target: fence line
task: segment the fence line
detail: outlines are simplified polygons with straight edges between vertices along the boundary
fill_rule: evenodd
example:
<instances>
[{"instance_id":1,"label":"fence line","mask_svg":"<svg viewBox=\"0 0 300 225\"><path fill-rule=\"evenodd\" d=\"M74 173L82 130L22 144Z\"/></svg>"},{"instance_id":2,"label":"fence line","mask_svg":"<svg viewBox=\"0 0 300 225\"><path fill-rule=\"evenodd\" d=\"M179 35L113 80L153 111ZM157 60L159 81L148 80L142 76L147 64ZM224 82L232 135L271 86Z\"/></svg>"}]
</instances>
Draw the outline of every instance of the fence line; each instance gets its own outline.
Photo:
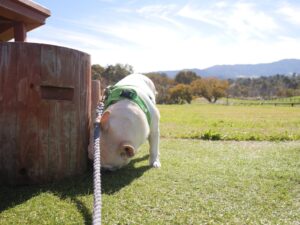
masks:
<instances>
[{"instance_id":1,"label":"fence line","mask_svg":"<svg viewBox=\"0 0 300 225\"><path fill-rule=\"evenodd\" d=\"M227 97L226 101L223 101L223 104L230 105L265 105L284 106L292 106L290 107L299 106L300 104L300 98L280 98L268 100L256 100L238 99L228 99Z\"/></svg>"},{"instance_id":2,"label":"fence line","mask_svg":"<svg viewBox=\"0 0 300 225\"><path fill-rule=\"evenodd\" d=\"M238 102L240 103L231 103L231 105L267 105L282 106L289 106L293 107L299 105L300 105L300 103L296 103L280 102L256 102L258 103L250 102L252 103L248 102L250 103L242 102Z\"/></svg>"}]
</instances>

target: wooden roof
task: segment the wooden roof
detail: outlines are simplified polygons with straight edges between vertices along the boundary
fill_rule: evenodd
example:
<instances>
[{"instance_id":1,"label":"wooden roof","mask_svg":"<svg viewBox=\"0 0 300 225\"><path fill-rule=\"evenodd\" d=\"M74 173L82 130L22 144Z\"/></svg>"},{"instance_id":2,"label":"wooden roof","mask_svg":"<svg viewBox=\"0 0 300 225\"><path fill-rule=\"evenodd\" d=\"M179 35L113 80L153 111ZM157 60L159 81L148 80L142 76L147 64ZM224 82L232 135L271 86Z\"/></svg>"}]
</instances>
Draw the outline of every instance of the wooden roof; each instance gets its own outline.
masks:
<instances>
[{"instance_id":1,"label":"wooden roof","mask_svg":"<svg viewBox=\"0 0 300 225\"><path fill-rule=\"evenodd\" d=\"M51 15L50 11L42 6L32 1L28 0L0 0L0 41L7 41L15 38L16 41L26 41L26 32L36 28L44 24L47 17Z\"/></svg>"}]
</instances>

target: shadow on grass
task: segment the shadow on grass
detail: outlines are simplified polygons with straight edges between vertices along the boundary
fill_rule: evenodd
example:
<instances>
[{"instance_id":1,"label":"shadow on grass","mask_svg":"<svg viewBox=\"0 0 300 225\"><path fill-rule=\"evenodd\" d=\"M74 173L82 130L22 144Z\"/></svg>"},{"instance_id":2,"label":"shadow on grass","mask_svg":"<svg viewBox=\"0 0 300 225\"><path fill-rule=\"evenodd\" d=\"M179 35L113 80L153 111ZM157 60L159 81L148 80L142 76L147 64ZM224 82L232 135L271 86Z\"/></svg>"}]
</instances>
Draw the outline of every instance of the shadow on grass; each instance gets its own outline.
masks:
<instances>
[{"instance_id":1,"label":"shadow on grass","mask_svg":"<svg viewBox=\"0 0 300 225\"><path fill-rule=\"evenodd\" d=\"M115 171L112 172L108 171L104 171L100 174L102 174L101 180L102 184L102 193L107 194L112 194L118 191L123 188L123 187L128 185L134 180L142 176L144 172L145 172L151 168L150 166L142 166L137 168L135 167L135 163L137 163L141 161L143 161L149 158L149 155L142 156L144 157L134 159L125 167L122 169Z\"/></svg>"},{"instance_id":2,"label":"shadow on grass","mask_svg":"<svg viewBox=\"0 0 300 225\"><path fill-rule=\"evenodd\" d=\"M85 224L92 224L92 212L77 196L87 196L93 194L93 177L92 166L90 166L88 171L84 175L65 179L61 181L50 184L44 185L19 186L15 187L0 186L0 213L5 210L16 206L30 199L43 193L50 192L62 199L70 199L84 218ZM134 180L142 176L144 172L151 168L148 166L143 166L136 168L135 163L148 159L148 155L142 156L144 157L134 159L125 167L119 170L112 172L101 172L102 193L107 194L112 194L120 190L124 187L128 185Z\"/></svg>"},{"instance_id":3,"label":"shadow on grass","mask_svg":"<svg viewBox=\"0 0 300 225\"><path fill-rule=\"evenodd\" d=\"M92 218L92 212L86 206L78 197L84 195L89 195L93 193L92 173L89 171L82 176L78 176L71 178L67 178L59 182L49 184L41 185L32 185L11 187L1 186L0 189L0 213L5 210L16 206L23 203L28 200L43 193L51 193L60 198L61 200L70 199L72 203L77 209L83 217L86 224L91 224Z\"/></svg>"}]
</instances>

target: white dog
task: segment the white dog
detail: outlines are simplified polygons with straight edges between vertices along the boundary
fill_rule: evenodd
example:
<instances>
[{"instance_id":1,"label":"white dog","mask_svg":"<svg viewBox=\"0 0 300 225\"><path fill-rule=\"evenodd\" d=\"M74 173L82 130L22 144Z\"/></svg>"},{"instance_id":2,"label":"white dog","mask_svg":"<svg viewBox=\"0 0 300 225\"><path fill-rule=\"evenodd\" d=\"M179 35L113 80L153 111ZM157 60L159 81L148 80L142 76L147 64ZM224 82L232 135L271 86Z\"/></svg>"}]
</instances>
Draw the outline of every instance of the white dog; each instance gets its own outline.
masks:
<instances>
[{"instance_id":1,"label":"white dog","mask_svg":"<svg viewBox=\"0 0 300 225\"><path fill-rule=\"evenodd\" d=\"M146 76L138 74L133 74L126 77L113 86L108 89L105 101L105 110L101 118L100 126L101 128L100 136L101 142L100 146L101 150L101 167L111 170L117 169L128 164L131 158L136 154L139 147L148 139L150 146L150 157L149 162L150 166L157 168L161 166L159 158L159 123L160 115L158 110L155 105L155 97L156 91L153 82Z\"/></svg>"}]
</instances>

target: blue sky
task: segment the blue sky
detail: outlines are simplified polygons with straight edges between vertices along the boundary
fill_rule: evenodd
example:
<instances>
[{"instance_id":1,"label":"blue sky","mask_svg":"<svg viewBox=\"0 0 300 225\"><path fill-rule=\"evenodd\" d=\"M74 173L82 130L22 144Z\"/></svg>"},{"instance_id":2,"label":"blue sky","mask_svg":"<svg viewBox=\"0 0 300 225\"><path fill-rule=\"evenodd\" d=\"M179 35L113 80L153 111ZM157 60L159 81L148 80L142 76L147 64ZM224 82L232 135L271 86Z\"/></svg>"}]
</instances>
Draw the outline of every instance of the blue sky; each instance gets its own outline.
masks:
<instances>
[{"instance_id":1,"label":"blue sky","mask_svg":"<svg viewBox=\"0 0 300 225\"><path fill-rule=\"evenodd\" d=\"M218 64L262 63L275 61L285 58L300 58L300 0L209 0L175 0L171 1L143 0L99 0L79 1L63 0L65 1L35 0L35 2L51 10L51 17L47 19L46 25L28 33L28 41L51 44L69 47L89 53L92 59L92 64L99 64L103 66L118 63L129 64L134 67L135 72L146 72L164 70L176 70L192 68L204 68Z\"/></svg>"}]
</instances>

